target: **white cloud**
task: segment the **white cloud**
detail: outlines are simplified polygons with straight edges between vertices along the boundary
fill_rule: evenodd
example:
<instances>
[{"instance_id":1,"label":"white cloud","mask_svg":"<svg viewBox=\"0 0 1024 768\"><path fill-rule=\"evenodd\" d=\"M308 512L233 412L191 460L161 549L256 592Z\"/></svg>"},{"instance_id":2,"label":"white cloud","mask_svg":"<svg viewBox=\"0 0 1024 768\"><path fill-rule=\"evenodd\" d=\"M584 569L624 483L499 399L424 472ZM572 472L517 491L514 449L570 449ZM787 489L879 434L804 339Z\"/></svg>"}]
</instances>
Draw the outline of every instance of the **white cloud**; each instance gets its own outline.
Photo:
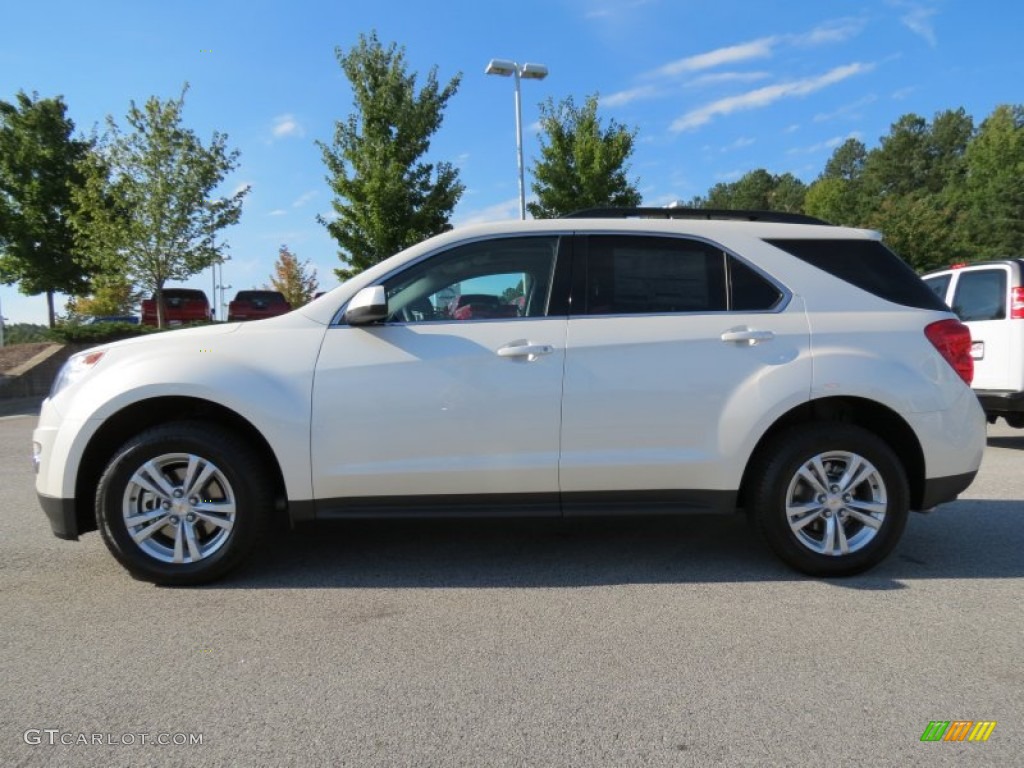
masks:
<instances>
[{"instance_id":1,"label":"white cloud","mask_svg":"<svg viewBox=\"0 0 1024 768\"><path fill-rule=\"evenodd\" d=\"M611 107L622 106L637 100L655 98L660 94L656 87L650 85L646 85L631 89L617 92L606 96L601 96L599 101L602 106Z\"/></svg>"},{"instance_id":2,"label":"white cloud","mask_svg":"<svg viewBox=\"0 0 1024 768\"><path fill-rule=\"evenodd\" d=\"M937 38L931 18L939 12L936 8L923 3L898 0L890 0L890 5L906 10L900 21L915 34L923 38L932 47L937 47Z\"/></svg>"},{"instance_id":3,"label":"white cloud","mask_svg":"<svg viewBox=\"0 0 1024 768\"><path fill-rule=\"evenodd\" d=\"M232 197L247 189L251 189L253 183L249 182L242 182L235 186L231 194Z\"/></svg>"},{"instance_id":4,"label":"white cloud","mask_svg":"<svg viewBox=\"0 0 1024 768\"><path fill-rule=\"evenodd\" d=\"M784 131L785 134L793 133L801 129L799 124L790 124Z\"/></svg>"},{"instance_id":5,"label":"white cloud","mask_svg":"<svg viewBox=\"0 0 1024 768\"><path fill-rule=\"evenodd\" d=\"M758 58L769 57L780 39L779 37L767 37L744 43L724 47L671 62L657 69L653 74L661 76L671 76L708 69L727 64Z\"/></svg>"},{"instance_id":6,"label":"white cloud","mask_svg":"<svg viewBox=\"0 0 1024 768\"><path fill-rule=\"evenodd\" d=\"M674 61L662 66L650 74L662 77L671 77L686 73L702 71L723 65L770 57L779 46L786 45L805 47L841 43L857 35L863 30L865 23L862 19L844 18L824 23L805 33L774 35L720 48Z\"/></svg>"},{"instance_id":7,"label":"white cloud","mask_svg":"<svg viewBox=\"0 0 1024 768\"><path fill-rule=\"evenodd\" d=\"M303 193L291 204L293 208L297 208L302 207L315 197L317 196L317 192L314 190Z\"/></svg>"},{"instance_id":8,"label":"white cloud","mask_svg":"<svg viewBox=\"0 0 1024 768\"><path fill-rule=\"evenodd\" d=\"M457 227L467 226L475 224L514 219L519 219L519 196L484 208L457 215L453 223Z\"/></svg>"},{"instance_id":9,"label":"white cloud","mask_svg":"<svg viewBox=\"0 0 1024 768\"><path fill-rule=\"evenodd\" d=\"M737 112L767 107L781 99L805 96L854 76L871 70L874 65L856 62L835 68L819 76L767 86L735 96L723 98L692 110L674 121L671 126L671 131L678 132L695 129L708 123L715 117L727 115Z\"/></svg>"},{"instance_id":10,"label":"white cloud","mask_svg":"<svg viewBox=\"0 0 1024 768\"><path fill-rule=\"evenodd\" d=\"M292 114L283 114L274 118L273 122L272 133L275 138L298 137L303 137L306 131Z\"/></svg>"},{"instance_id":11,"label":"white cloud","mask_svg":"<svg viewBox=\"0 0 1024 768\"><path fill-rule=\"evenodd\" d=\"M279 216L286 215L287 211L284 209L275 209L270 211L268 215L271 216Z\"/></svg>"},{"instance_id":12,"label":"white cloud","mask_svg":"<svg viewBox=\"0 0 1024 768\"><path fill-rule=\"evenodd\" d=\"M910 86L896 90L891 95L892 100L902 101L909 97L917 88Z\"/></svg>"},{"instance_id":13,"label":"white cloud","mask_svg":"<svg viewBox=\"0 0 1024 768\"><path fill-rule=\"evenodd\" d=\"M752 145L755 143L755 139L746 137L741 137L729 144L720 148L719 152L724 153L744 148Z\"/></svg>"},{"instance_id":14,"label":"white cloud","mask_svg":"<svg viewBox=\"0 0 1024 768\"><path fill-rule=\"evenodd\" d=\"M768 72L762 71L753 71L749 72L731 72L711 73L699 76L687 81L686 87L702 87L733 83L748 83L766 79L770 76Z\"/></svg>"},{"instance_id":15,"label":"white cloud","mask_svg":"<svg viewBox=\"0 0 1024 768\"><path fill-rule=\"evenodd\" d=\"M863 115L858 111L863 107L869 105L877 101L877 96L872 93L858 100L842 106L828 113L818 113L813 117L814 122L825 122L840 118L847 119L859 119Z\"/></svg>"},{"instance_id":16,"label":"white cloud","mask_svg":"<svg viewBox=\"0 0 1024 768\"><path fill-rule=\"evenodd\" d=\"M865 23L864 19L846 18L831 21L820 25L807 33L788 36L789 41L798 46L813 46L844 42L857 35L863 30Z\"/></svg>"}]
</instances>

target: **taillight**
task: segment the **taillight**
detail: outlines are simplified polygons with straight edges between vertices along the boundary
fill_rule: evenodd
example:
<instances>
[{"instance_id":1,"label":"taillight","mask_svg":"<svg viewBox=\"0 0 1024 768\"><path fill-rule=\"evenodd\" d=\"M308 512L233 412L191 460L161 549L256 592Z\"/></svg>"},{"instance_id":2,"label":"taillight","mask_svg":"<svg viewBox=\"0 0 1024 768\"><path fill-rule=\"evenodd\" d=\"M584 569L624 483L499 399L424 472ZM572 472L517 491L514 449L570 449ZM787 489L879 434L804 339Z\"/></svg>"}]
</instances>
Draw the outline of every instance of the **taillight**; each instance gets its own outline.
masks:
<instances>
[{"instance_id":1,"label":"taillight","mask_svg":"<svg viewBox=\"0 0 1024 768\"><path fill-rule=\"evenodd\" d=\"M1011 288L1010 303L1010 319L1024 319L1024 286L1020 286Z\"/></svg>"},{"instance_id":2,"label":"taillight","mask_svg":"<svg viewBox=\"0 0 1024 768\"><path fill-rule=\"evenodd\" d=\"M972 342L969 328L958 320L948 319L929 324L924 330L925 335L942 356L969 386L972 382L974 370L974 362L971 352Z\"/></svg>"}]
</instances>

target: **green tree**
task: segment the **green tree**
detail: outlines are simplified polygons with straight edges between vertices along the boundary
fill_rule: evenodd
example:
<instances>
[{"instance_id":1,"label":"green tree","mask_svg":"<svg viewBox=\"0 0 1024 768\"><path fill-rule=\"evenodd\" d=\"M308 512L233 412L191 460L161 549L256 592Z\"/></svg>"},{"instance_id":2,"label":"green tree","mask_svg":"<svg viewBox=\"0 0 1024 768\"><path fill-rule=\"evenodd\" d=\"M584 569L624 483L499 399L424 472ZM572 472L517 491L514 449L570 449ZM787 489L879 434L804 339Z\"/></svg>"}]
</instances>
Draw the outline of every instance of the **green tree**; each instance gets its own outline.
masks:
<instances>
[{"instance_id":1,"label":"green tree","mask_svg":"<svg viewBox=\"0 0 1024 768\"><path fill-rule=\"evenodd\" d=\"M315 268L310 271L310 260L300 262L296 256L292 254L286 245L282 245L279 249L278 259L275 263L275 272L270 277L270 284L274 290L281 292L294 309L302 306L309 302L317 291L319 286Z\"/></svg>"},{"instance_id":2,"label":"green tree","mask_svg":"<svg viewBox=\"0 0 1024 768\"><path fill-rule=\"evenodd\" d=\"M1000 105L983 123L965 151L966 173L962 190L965 213L964 244L973 259L1016 257L1024 254L1024 105Z\"/></svg>"},{"instance_id":3,"label":"green tree","mask_svg":"<svg viewBox=\"0 0 1024 768\"><path fill-rule=\"evenodd\" d=\"M93 291L91 295L83 297L72 297L67 304L67 312L73 316L122 316L131 314L139 304L141 295L123 274L113 273L101 273L93 279Z\"/></svg>"},{"instance_id":4,"label":"green tree","mask_svg":"<svg viewBox=\"0 0 1024 768\"><path fill-rule=\"evenodd\" d=\"M747 173L735 182L715 184L706 197L697 199L697 207L736 210L765 210L785 212L801 212L807 188L801 181L791 174L774 175L762 168Z\"/></svg>"},{"instance_id":5,"label":"green tree","mask_svg":"<svg viewBox=\"0 0 1024 768\"><path fill-rule=\"evenodd\" d=\"M126 119L131 132L122 132L112 118L108 118L108 136L101 146L102 162L86 163L86 186L74 196L81 208L73 222L92 261L106 271L122 271L131 282L156 295L159 327L163 325L162 289L170 280L184 280L218 261L225 244L216 242L219 230L238 221L248 186L228 196L214 197L212 192L237 165L239 151L227 149L227 135L215 131L207 146L181 122L187 83L178 98L162 101L152 96L141 109L132 102Z\"/></svg>"},{"instance_id":6,"label":"green tree","mask_svg":"<svg viewBox=\"0 0 1024 768\"><path fill-rule=\"evenodd\" d=\"M76 256L77 248L70 218L75 208L72 191L84 182L78 164L92 151L91 141L72 138L74 123L66 115L66 106L61 97L42 99L19 92L14 103L0 101L0 281L9 285L17 282L21 293L28 295L46 294L50 328L55 324L54 293L80 294L89 288L89 271Z\"/></svg>"},{"instance_id":7,"label":"green tree","mask_svg":"<svg viewBox=\"0 0 1024 768\"><path fill-rule=\"evenodd\" d=\"M449 230L451 213L464 191L456 168L448 162L426 163L423 158L429 149L431 138L442 124L444 107L457 90L462 74L457 74L443 88L438 84L436 66L429 71L424 86L417 91L417 75L408 73L404 48L393 43L384 48L375 33L360 36L358 44L348 52L336 48L337 60L351 85L355 110L345 121L336 121L333 143L317 142L328 170L327 180L335 196L331 204L337 217L332 220L317 216L340 247L339 257L347 266L334 270L342 281L427 237Z\"/></svg>"},{"instance_id":8,"label":"green tree","mask_svg":"<svg viewBox=\"0 0 1024 768\"><path fill-rule=\"evenodd\" d=\"M541 146L540 158L535 160L531 169L535 181L530 185L538 199L526 207L534 218L554 218L585 208L612 206L635 207L640 205L642 199L636 182L627 179L628 161L634 149L636 131L613 120L604 128L598 115L598 95L588 96L582 107L577 107L572 98L568 97L557 103L550 98L540 106Z\"/></svg>"}]
</instances>

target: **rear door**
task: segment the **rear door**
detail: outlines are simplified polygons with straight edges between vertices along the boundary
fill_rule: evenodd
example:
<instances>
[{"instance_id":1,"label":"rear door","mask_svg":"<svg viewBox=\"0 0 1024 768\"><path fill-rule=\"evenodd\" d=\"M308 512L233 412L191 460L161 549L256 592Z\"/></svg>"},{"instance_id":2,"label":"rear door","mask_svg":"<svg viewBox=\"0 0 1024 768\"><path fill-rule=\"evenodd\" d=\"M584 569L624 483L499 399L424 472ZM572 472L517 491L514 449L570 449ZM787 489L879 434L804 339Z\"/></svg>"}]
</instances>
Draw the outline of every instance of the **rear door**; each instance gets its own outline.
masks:
<instances>
[{"instance_id":1,"label":"rear door","mask_svg":"<svg viewBox=\"0 0 1024 768\"><path fill-rule=\"evenodd\" d=\"M722 491L736 490L751 445L749 436L782 411L808 398L811 378L808 325L802 302L769 277L714 244L688 238L623 234L579 236L575 245L577 256L565 363L560 480L566 514L572 514L574 498L584 505L613 504L617 492L658 491L648 498L670 504L715 508Z\"/></svg>"}]
</instances>

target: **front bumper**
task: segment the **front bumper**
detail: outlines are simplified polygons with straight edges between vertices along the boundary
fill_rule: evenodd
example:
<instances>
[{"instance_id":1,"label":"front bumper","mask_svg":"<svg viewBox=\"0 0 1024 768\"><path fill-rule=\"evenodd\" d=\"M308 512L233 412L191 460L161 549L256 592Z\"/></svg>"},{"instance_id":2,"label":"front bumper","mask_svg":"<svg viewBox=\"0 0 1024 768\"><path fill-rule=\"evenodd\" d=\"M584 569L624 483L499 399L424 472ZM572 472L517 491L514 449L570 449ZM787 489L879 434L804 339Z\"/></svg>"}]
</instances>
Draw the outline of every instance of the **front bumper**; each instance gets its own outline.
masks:
<instances>
[{"instance_id":1,"label":"front bumper","mask_svg":"<svg viewBox=\"0 0 1024 768\"><path fill-rule=\"evenodd\" d=\"M77 515L75 499L56 498L37 493L40 504L49 520L53 532L56 537L66 540L78 540L81 531Z\"/></svg>"}]
</instances>

